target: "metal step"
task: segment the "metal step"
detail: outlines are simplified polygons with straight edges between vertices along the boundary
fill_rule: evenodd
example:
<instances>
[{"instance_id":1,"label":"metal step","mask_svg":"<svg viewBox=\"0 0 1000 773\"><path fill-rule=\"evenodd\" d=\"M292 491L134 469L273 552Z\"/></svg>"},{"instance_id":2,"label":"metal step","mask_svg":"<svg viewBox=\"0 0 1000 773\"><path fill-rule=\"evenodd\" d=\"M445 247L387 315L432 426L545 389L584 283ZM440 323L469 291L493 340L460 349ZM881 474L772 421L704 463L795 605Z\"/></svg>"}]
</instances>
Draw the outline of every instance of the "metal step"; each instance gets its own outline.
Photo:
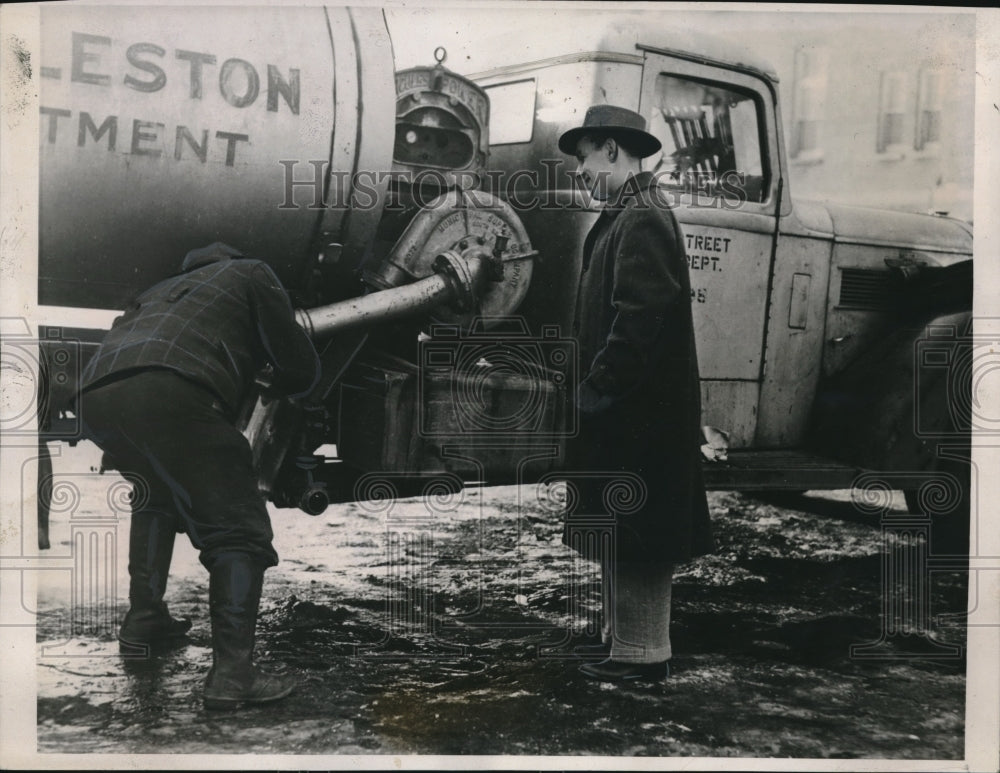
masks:
<instances>
[{"instance_id":1,"label":"metal step","mask_svg":"<svg viewBox=\"0 0 1000 773\"><path fill-rule=\"evenodd\" d=\"M727 461L704 462L703 467L706 488L710 490L787 490L850 489L857 477L867 471L862 468L804 452L786 449L782 450L729 450Z\"/></svg>"}]
</instances>

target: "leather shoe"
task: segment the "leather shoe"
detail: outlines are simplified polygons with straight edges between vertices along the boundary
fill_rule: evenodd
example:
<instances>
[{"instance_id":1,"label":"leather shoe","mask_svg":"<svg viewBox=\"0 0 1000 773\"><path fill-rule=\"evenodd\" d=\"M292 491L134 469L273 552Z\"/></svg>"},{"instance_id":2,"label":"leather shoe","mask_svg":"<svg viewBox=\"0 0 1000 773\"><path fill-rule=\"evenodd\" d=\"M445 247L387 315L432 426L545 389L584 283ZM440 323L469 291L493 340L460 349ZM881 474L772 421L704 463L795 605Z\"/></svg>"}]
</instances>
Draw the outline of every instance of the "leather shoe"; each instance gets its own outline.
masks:
<instances>
[{"instance_id":1,"label":"leather shoe","mask_svg":"<svg viewBox=\"0 0 1000 773\"><path fill-rule=\"evenodd\" d=\"M668 661L653 663L631 663L616 661L610 658L600 662L579 666L580 672L591 678L608 682L647 681L659 681L669 676L669 666Z\"/></svg>"}]
</instances>

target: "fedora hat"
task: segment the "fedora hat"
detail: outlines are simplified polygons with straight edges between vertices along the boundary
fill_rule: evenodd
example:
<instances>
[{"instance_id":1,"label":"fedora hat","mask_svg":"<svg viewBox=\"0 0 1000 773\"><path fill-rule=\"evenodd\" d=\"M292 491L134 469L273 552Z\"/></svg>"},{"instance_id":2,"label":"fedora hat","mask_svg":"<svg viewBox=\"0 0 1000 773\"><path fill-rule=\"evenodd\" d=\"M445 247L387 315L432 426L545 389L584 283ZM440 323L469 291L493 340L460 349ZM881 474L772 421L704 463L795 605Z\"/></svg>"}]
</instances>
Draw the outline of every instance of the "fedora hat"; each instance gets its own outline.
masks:
<instances>
[{"instance_id":1,"label":"fedora hat","mask_svg":"<svg viewBox=\"0 0 1000 773\"><path fill-rule=\"evenodd\" d=\"M588 109L582 126L568 130L559 137L558 146L563 153L574 156L578 142L581 137L594 132L606 132L627 142L629 148L636 151L642 159L662 149L660 141L646 131L646 119L640 114L626 108L610 105L596 105Z\"/></svg>"}]
</instances>

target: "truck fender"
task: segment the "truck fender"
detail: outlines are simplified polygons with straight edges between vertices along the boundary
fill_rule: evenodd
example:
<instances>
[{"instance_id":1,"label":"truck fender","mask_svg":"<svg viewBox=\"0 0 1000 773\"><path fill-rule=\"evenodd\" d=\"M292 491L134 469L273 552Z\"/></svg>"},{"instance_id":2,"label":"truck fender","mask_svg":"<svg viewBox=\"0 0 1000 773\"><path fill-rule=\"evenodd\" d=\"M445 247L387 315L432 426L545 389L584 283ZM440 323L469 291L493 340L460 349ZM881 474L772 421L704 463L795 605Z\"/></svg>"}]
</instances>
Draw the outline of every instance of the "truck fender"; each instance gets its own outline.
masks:
<instances>
[{"instance_id":1,"label":"truck fender","mask_svg":"<svg viewBox=\"0 0 1000 773\"><path fill-rule=\"evenodd\" d=\"M942 469L942 460L956 457L956 449L967 449L971 443L969 386L972 321L971 310L905 322L884 335L842 371L826 381L817 392L807 443L816 452L875 471L922 472Z\"/></svg>"}]
</instances>

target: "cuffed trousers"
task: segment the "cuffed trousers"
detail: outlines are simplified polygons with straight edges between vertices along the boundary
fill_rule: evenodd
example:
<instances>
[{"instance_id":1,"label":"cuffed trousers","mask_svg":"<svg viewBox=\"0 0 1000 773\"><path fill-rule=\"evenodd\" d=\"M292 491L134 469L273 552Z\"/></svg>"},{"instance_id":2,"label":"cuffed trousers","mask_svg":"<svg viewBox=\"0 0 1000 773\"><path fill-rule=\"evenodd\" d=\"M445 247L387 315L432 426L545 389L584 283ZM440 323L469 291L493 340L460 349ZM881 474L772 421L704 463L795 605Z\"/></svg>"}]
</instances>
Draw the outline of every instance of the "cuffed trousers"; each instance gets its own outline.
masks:
<instances>
[{"instance_id":1,"label":"cuffed trousers","mask_svg":"<svg viewBox=\"0 0 1000 773\"><path fill-rule=\"evenodd\" d=\"M670 626L673 565L669 563L653 563L622 561L613 561L605 556L601 560L603 617L602 636L605 642L611 642L611 659L621 662L638 663L654 663L671 659Z\"/></svg>"}]
</instances>

